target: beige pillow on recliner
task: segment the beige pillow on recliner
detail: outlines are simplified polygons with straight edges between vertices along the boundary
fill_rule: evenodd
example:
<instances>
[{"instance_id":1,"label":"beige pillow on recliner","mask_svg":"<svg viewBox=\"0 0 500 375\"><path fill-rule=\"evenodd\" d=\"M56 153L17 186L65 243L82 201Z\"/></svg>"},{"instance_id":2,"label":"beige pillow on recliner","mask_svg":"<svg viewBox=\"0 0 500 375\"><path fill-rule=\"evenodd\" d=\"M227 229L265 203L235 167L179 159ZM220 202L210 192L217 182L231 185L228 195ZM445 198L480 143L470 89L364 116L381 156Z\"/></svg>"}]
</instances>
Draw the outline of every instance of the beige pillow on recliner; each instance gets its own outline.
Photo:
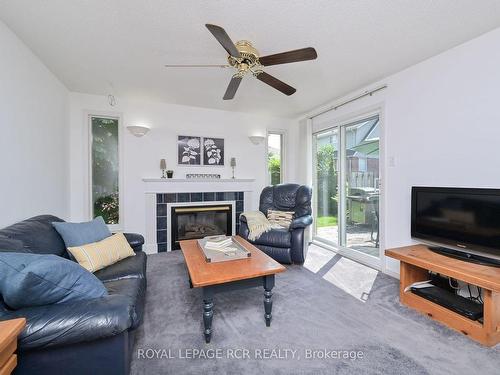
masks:
<instances>
[{"instance_id":1,"label":"beige pillow on recliner","mask_svg":"<svg viewBox=\"0 0 500 375\"><path fill-rule=\"evenodd\" d=\"M295 214L295 212L291 211L285 211L273 210L269 209L267 215L267 217L269 221L272 225L277 225L286 229L288 229L292 221Z\"/></svg>"}]
</instances>

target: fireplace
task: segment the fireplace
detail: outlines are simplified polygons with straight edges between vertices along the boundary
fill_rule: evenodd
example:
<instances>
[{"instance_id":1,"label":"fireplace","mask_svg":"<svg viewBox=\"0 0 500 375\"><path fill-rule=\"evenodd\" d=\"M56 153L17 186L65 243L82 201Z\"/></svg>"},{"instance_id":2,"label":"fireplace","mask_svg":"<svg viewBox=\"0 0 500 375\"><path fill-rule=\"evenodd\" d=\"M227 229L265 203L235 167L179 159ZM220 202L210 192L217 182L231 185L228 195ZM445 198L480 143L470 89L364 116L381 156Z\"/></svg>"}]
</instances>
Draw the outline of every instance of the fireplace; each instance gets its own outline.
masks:
<instances>
[{"instance_id":1,"label":"fireplace","mask_svg":"<svg viewBox=\"0 0 500 375\"><path fill-rule=\"evenodd\" d=\"M170 251L179 246L172 247L174 230L172 219L173 208L179 207L179 208L207 206L231 206L232 213L231 224L232 234L238 233L239 229L239 215L243 212L245 207L246 193L241 191L237 192L210 192L199 192L191 193L187 192L177 193L155 193L156 198L154 204L156 215L156 226L151 223L155 233L154 235L148 235L149 241L153 241L158 252Z\"/></svg>"},{"instance_id":2,"label":"fireplace","mask_svg":"<svg viewBox=\"0 0 500 375\"><path fill-rule=\"evenodd\" d=\"M184 240L199 239L207 236L218 235L232 235L233 223L233 204L222 204L218 203L209 205L171 206L171 237L171 249L176 250L180 249L180 241Z\"/></svg>"}]
</instances>

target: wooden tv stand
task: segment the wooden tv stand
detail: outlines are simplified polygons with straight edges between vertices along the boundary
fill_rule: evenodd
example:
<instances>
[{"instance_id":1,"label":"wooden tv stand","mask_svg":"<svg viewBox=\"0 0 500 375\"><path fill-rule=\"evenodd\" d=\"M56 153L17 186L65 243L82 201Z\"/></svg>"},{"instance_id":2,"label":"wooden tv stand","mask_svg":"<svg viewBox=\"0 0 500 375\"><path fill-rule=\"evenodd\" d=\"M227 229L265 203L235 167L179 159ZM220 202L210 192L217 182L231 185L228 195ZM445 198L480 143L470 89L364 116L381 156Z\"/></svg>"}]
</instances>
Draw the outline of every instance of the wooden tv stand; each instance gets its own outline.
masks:
<instances>
[{"instance_id":1,"label":"wooden tv stand","mask_svg":"<svg viewBox=\"0 0 500 375\"><path fill-rule=\"evenodd\" d=\"M385 251L386 256L400 260L400 299L401 303L414 309L477 341L485 346L493 346L500 342L500 268L481 265L468 262L441 255L430 250L424 245L413 245L404 247L389 249ZM482 288L484 305L483 322L474 321L419 296L410 291L404 292L405 288L415 282L429 280L428 271L432 271Z\"/></svg>"}]
</instances>

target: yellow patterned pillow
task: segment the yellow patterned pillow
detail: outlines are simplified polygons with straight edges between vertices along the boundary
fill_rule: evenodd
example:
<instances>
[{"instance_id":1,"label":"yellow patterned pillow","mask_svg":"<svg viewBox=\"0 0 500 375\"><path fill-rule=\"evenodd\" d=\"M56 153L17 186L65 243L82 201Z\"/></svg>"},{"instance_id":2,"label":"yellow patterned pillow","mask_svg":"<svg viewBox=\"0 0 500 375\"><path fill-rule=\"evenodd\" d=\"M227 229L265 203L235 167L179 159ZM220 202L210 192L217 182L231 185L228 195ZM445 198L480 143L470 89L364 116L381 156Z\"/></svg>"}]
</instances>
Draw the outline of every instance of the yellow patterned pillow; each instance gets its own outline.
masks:
<instances>
[{"instance_id":1,"label":"yellow patterned pillow","mask_svg":"<svg viewBox=\"0 0 500 375\"><path fill-rule=\"evenodd\" d=\"M91 272L95 272L130 256L135 256L135 253L122 233L118 233L97 242L75 247L69 247L68 250L82 267Z\"/></svg>"}]
</instances>

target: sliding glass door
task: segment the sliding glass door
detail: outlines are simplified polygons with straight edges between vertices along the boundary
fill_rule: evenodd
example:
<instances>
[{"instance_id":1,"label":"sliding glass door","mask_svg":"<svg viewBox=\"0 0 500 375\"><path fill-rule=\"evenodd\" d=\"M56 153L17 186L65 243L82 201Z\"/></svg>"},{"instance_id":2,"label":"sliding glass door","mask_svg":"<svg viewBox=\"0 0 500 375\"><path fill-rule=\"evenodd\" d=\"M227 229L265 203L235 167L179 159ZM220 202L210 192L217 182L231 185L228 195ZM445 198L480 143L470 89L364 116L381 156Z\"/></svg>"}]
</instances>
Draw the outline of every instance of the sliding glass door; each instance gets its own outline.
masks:
<instances>
[{"instance_id":1,"label":"sliding glass door","mask_svg":"<svg viewBox=\"0 0 500 375\"><path fill-rule=\"evenodd\" d=\"M315 190L314 194L316 198L316 216L315 235L336 245L339 244L338 238L339 238L338 222L339 214L338 202L339 186L339 177L338 173L339 167L339 133L337 128L335 128L314 135L315 171Z\"/></svg>"},{"instance_id":2,"label":"sliding glass door","mask_svg":"<svg viewBox=\"0 0 500 375\"><path fill-rule=\"evenodd\" d=\"M358 121L339 125L317 133L313 134L314 156L315 190L316 203L315 210L315 238L350 252L371 257L379 257L379 184L380 180L379 169L379 133L380 127L378 115Z\"/></svg>"},{"instance_id":3,"label":"sliding glass door","mask_svg":"<svg viewBox=\"0 0 500 375\"><path fill-rule=\"evenodd\" d=\"M345 231L343 245L369 255L379 257L379 133L379 121L377 117L348 125L344 127L345 138L343 154L345 169L343 176L344 190L345 224Z\"/></svg>"}]
</instances>

